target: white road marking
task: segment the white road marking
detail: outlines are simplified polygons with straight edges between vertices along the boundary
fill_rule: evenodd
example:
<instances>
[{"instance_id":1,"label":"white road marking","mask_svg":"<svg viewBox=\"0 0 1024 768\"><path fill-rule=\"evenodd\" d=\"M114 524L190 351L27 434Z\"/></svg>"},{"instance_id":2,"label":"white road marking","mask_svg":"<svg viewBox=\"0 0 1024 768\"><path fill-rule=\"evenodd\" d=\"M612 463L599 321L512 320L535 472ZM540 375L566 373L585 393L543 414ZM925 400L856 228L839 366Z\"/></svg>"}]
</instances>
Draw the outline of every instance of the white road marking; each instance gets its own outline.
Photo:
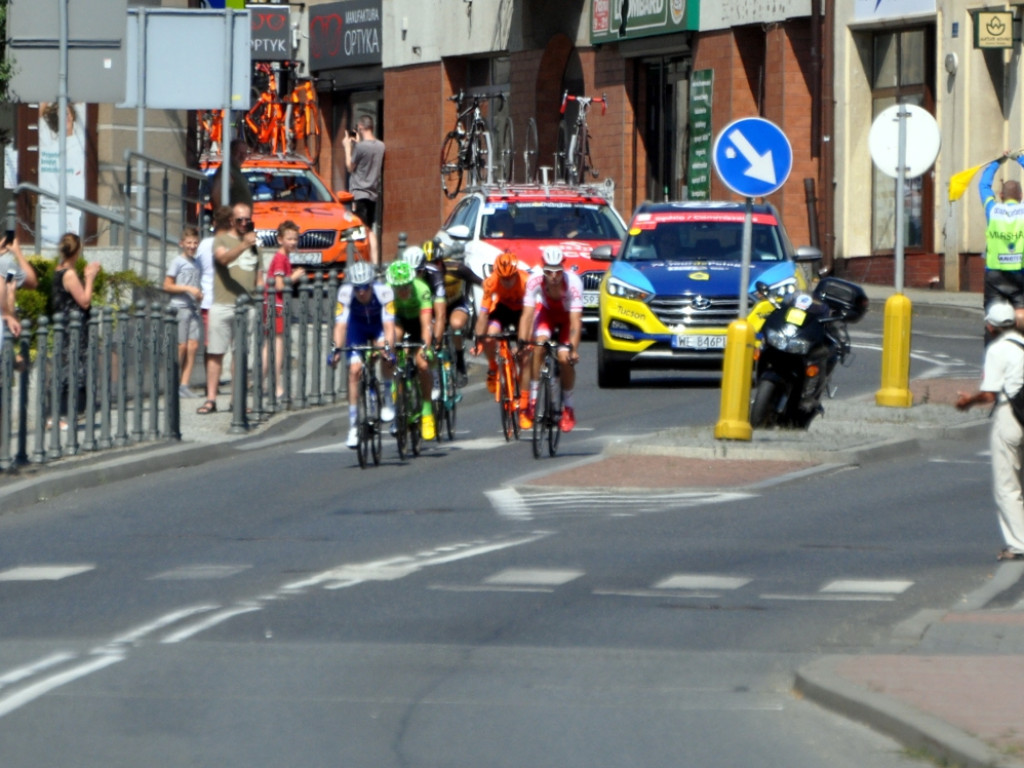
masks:
<instances>
[{"instance_id":1,"label":"white road marking","mask_svg":"<svg viewBox=\"0 0 1024 768\"><path fill-rule=\"evenodd\" d=\"M57 652L48 656L24 666L10 671L0 677L0 689L8 687L43 671L75 658L75 654L68 652Z\"/></svg>"},{"instance_id":2,"label":"white road marking","mask_svg":"<svg viewBox=\"0 0 1024 768\"><path fill-rule=\"evenodd\" d=\"M751 579L743 577L720 576L708 574L675 574L653 585L653 589L674 590L702 590L706 589L733 590L738 589L750 583Z\"/></svg>"},{"instance_id":3,"label":"white road marking","mask_svg":"<svg viewBox=\"0 0 1024 768\"><path fill-rule=\"evenodd\" d=\"M106 653L98 656L77 666L60 673L51 676L0 699L0 718L51 691L113 664L120 662L125 658L124 654L112 653Z\"/></svg>"},{"instance_id":4,"label":"white road marking","mask_svg":"<svg viewBox=\"0 0 1024 768\"><path fill-rule=\"evenodd\" d=\"M520 519L532 519L529 506L520 494L513 488L501 488L501 489L485 491L485 494L495 510L501 516Z\"/></svg>"},{"instance_id":5,"label":"white road marking","mask_svg":"<svg viewBox=\"0 0 1024 768\"><path fill-rule=\"evenodd\" d=\"M196 564L198 565L183 566L148 577L148 580L201 580L226 578L237 574L249 569L251 565L212 565Z\"/></svg>"},{"instance_id":6,"label":"white road marking","mask_svg":"<svg viewBox=\"0 0 1024 768\"><path fill-rule=\"evenodd\" d=\"M261 606L253 605L251 606L240 606L224 610L209 616L193 625L183 628L162 638L161 643L168 644L180 642L227 620L241 614L262 610Z\"/></svg>"},{"instance_id":7,"label":"white road marking","mask_svg":"<svg viewBox=\"0 0 1024 768\"><path fill-rule=\"evenodd\" d=\"M177 610L164 615L146 624L129 631L111 641L110 646L129 645L135 643L148 635L195 614L216 610L220 607L216 605L201 605Z\"/></svg>"},{"instance_id":8,"label":"white road marking","mask_svg":"<svg viewBox=\"0 0 1024 768\"><path fill-rule=\"evenodd\" d=\"M533 488L522 491L509 487L485 492L498 515L521 520L530 520L537 517L566 516L601 516L618 517L649 513L659 513L675 508L730 502L752 497L756 494L736 492L667 490L663 491L651 491L600 489L559 489L545 490Z\"/></svg>"},{"instance_id":9,"label":"white road marking","mask_svg":"<svg viewBox=\"0 0 1024 768\"><path fill-rule=\"evenodd\" d=\"M576 570L510 568L496 573L484 580L484 584L512 586L561 586L582 576L585 572Z\"/></svg>"},{"instance_id":10,"label":"white road marking","mask_svg":"<svg viewBox=\"0 0 1024 768\"><path fill-rule=\"evenodd\" d=\"M45 565L16 567L0 573L0 581L42 581L46 580L53 581L60 580L75 575L93 570L96 565L88 564L81 565Z\"/></svg>"},{"instance_id":11,"label":"white road marking","mask_svg":"<svg viewBox=\"0 0 1024 768\"><path fill-rule=\"evenodd\" d=\"M819 591L825 593L888 594L900 594L908 589L915 582L907 580L896 580L845 579L832 581L823 586Z\"/></svg>"}]
</instances>

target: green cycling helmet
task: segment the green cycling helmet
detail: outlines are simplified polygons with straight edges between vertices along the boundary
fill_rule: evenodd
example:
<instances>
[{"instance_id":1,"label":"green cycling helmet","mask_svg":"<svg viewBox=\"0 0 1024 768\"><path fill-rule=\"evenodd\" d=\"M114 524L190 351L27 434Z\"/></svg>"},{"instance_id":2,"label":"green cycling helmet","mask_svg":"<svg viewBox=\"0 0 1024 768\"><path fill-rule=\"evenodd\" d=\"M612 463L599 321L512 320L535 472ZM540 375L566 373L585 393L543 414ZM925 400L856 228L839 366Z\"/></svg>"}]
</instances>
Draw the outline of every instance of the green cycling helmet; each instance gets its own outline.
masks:
<instances>
[{"instance_id":1,"label":"green cycling helmet","mask_svg":"<svg viewBox=\"0 0 1024 768\"><path fill-rule=\"evenodd\" d=\"M389 265L387 272L387 283L393 287L403 286L412 283L414 277L414 273L411 265L403 261L395 261Z\"/></svg>"}]
</instances>

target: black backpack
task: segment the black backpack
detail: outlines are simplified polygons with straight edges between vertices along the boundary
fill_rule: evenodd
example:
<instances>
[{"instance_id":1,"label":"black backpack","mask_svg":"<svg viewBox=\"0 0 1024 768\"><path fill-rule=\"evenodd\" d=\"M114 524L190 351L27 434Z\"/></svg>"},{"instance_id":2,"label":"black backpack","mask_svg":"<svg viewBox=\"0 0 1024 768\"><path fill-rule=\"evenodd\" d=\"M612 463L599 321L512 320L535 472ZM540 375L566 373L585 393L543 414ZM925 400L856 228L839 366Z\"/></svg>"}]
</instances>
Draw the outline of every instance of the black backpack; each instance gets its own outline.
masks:
<instances>
[{"instance_id":1,"label":"black backpack","mask_svg":"<svg viewBox=\"0 0 1024 768\"><path fill-rule=\"evenodd\" d=\"M1020 424L1024 427L1024 387L1021 387L1018 391L1011 396L1006 391L1003 387L1003 392L1011 406L1015 417ZM1024 343L1014 339L1008 339L1014 344L1024 350Z\"/></svg>"}]
</instances>

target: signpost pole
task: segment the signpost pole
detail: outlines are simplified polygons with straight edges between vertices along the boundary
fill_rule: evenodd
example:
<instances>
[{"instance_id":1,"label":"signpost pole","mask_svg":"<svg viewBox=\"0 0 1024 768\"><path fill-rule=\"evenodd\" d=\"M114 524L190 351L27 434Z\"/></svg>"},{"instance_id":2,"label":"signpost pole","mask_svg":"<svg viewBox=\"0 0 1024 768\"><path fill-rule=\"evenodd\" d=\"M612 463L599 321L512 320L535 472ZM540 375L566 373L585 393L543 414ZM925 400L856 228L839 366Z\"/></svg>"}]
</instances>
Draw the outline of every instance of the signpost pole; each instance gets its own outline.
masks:
<instances>
[{"instance_id":1,"label":"signpost pole","mask_svg":"<svg viewBox=\"0 0 1024 768\"><path fill-rule=\"evenodd\" d=\"M901 104L898 114L898 157L896 181L895 241L894 253L895 265L895 290L897 294L902 294L904 289L904 258L905 236L905 207L904 203L905 191L906 161L906 123L909 113Z\"/></svg>"},{"instance_id":2,"label":"signpost pole","mask_svg":"<svg viewBox=\"0 0 1024 768\"><path fill-rule=\"evenodd\" d=\"M232 102L232 78L233 72L232 59L235 13L229 6L225 11L225 34L224 49L226 53L224 57L224 99L223 106L221 160L222 164L220 198L223 204L230 204L230 188L231 156L230 148L232 139L231 130Z\"/></svg>"},{"instance_id":3,"label":"signpost pole","mask_svg":"<svg viewBox=\"0 0 1024 768\"><path fill-rule=\"evenodd\" d=\"M59 59L58 82L58 148L59 153L58 170L58 220L57 233L63 233L67 225L67 144L68 76L68 55L69 39L68 19L69 11L68 6L69 0L59 0Z\"/></svg>"},{"instance_id":4,"label":"signpost pole","mask_svg":"<svg viewBox=\"0 0 1024 768\"><path fill-rule=\"evenodd\" d=\"M753 198L746 196L745 214L742 232L741 271L741 276L739 302L739 318L745 320L748 313L748 300L751 262L752 258L752 214Z\"/></svg>"}]
</instances>

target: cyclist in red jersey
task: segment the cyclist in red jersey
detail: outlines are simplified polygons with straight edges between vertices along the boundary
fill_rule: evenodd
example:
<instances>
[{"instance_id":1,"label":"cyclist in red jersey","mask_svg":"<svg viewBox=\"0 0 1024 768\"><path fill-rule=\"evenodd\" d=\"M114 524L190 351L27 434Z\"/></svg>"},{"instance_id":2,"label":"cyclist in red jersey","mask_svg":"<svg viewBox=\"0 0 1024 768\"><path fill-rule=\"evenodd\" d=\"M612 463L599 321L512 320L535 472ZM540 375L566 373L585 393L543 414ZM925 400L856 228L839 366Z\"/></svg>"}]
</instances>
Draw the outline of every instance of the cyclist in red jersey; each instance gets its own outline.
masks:
<instances>
[{"instance_id":1,"label":"cyclist in red jersey","mask_svg":"<svg viewBox=\"0 0 1024 768\"><path fill-rule=\"evenodd\" d=\"M543 273L532 275L527 283L519 332L519 341L522 346L531 340L538 344L554 337L559 345L557 356L559 361L563 400L563 411L559 426L562 432L570 432L576 424L573 398L575 379L574 365L579 359L578 350L582 334L583 286L578 274L565 271L563 267L564 255L558 246L550 246L543 249ZM532 428L540 371L545 351L540 347L535 347L531 363L528 407L519 420L523 429Z\"/></svg>"},{"instance_id":2,"label":"cyclist in red jersey","mask_svg":"<svg viewBox=\"0 0 1024 768\"><path fill-rule=\"evenodd\" d=\"M528 275L521 269L515 255L507 251L497 257L491 273L484 281L482 287L483 292L474 334L479 338L487 334L496 334L514 327L521 317ZM490 392L495 392L497 385L497 365L495 359L496 340L488 338L477 343L473 351L477 355L481 350L485 352L488 362L487 387ZM523 408L527 406L527 369L524 365L522 386Z\"/></svg>"}]
</instances>

